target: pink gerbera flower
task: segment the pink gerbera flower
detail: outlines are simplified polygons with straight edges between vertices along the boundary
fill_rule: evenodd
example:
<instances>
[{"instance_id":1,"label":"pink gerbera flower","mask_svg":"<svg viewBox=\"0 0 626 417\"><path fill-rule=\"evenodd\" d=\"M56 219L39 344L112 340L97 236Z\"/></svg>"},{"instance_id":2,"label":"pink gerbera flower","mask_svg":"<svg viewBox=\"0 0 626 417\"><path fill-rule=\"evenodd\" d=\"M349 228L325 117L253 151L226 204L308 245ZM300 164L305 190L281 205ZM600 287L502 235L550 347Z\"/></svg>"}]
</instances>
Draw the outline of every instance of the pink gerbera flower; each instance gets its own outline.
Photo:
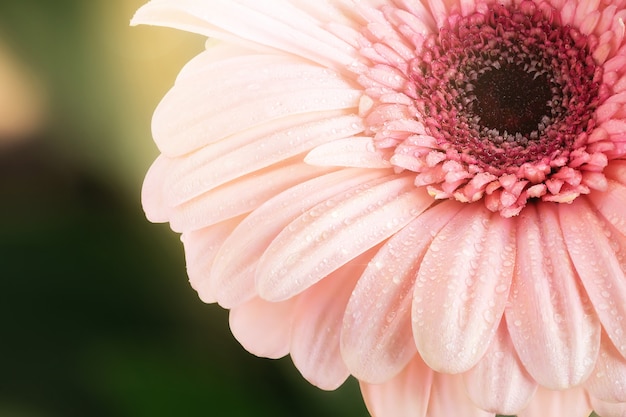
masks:
<instances>
[{"instance_id":1,"label":"pink gerbera flower","mask_svg":"<svg viewBox=\"0 0 626 417\"><path fill-rule=\"evenodd\" d=\"M497 413L524 416L587 416L593 408L602 417L626 417L626 53L624 0L323 0L154 0L139 10L133 22L163 25L193 31L211 38L206 50L185 67L155 113L153 135L162 153L148 173L143 192L144 207L151 221L166 222L183 237L190 280L202 299L231 309L230 324L234 335L251 353L272 358L288 355L306 379L324 389L335 389L351 374L358 379L371 415L378 417L492 416Z\"/></svg>"}]
</instances>

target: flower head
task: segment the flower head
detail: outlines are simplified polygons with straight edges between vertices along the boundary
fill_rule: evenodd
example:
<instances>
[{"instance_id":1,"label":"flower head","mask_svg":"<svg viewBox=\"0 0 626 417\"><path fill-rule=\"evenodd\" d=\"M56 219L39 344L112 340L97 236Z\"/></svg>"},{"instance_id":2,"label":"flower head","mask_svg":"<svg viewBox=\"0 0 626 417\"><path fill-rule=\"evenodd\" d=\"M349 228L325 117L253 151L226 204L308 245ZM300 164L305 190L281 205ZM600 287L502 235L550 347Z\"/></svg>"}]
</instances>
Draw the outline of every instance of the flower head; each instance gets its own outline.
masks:
<instances>
[{"instance_id":1,"label":"flower head","mask_svg":"<svg viewBox=\"0 0 626 417\"><path fill-rule=\"evenodd\" d=\"M335 389L351 374L358 378L370 412L377 417L517 414L528 417L546 415L587 416L593 408L603 417L623 416L626 411L626 60L624 3L595 0L443 0L328 0L320 3L295 0L154 0L139 10L133 22L164 25L194 31L216 40L185 67L155 113L152 131L161 153L144 182L143 203L150 220L167 222L182 235L191 283L203 300L231 309L230 322L235 337L252 353L271 358L289 354L304 377L323 389Z\"/></svg>"}]
</instances>

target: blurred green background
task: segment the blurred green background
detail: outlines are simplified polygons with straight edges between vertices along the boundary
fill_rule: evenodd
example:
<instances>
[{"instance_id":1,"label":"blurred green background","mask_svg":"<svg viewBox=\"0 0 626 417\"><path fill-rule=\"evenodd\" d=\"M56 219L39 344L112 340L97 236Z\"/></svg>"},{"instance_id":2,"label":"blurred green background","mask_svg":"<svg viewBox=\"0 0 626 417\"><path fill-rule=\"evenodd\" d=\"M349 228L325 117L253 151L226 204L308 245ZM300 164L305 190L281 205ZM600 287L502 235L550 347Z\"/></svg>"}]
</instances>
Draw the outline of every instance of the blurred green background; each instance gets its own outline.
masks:
<instances>
[{"instance_id":1,"label":"blurred green background","mask_svg":"<svg viewBox=\"0 0 626 417\"><path fill-rule=\"evenodd\" d=\"M184 63L203 48L204 38L164 28L127 26L130 18L143 0L0 0L0 417L201 416L367 416L354 380L336 392L328 393L307 385L287 359L272 361L254 357L242 349L228 331L227 313L217 306L202 304L187 283L180 241L165 225L151 225L144 219L139 199L142 176L157 153L150 136L150 115Z\"/></svg>"}]
</instances>

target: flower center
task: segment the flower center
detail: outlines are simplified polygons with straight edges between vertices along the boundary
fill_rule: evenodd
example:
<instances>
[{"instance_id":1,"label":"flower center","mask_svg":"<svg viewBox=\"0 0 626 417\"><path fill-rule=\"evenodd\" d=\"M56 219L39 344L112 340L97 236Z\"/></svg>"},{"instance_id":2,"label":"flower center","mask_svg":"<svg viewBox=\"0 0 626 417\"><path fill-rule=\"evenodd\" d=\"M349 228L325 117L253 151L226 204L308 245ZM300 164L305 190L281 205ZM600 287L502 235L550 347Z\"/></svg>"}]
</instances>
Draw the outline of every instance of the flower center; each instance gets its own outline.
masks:
<instances>
[{"instance_id":1,"label":"flower center","mask_svg":"<svg viewBox=\"0 0 626 417\"><path fill-rule=\"evenodd\" d=\"M518 134L527 137L534 133L538 135L542 121L546 117L550 117L551 111L549 103L552 97L550 86L547 77L539 74L535 76L516 65L508 65L499 69L489 70L478 76L477 80L471 84L466 85L465 88L471 87L474 98L466 105L468 117L474 115L478 118L478 126L481 132L486 132L496 130L501 134L505 132L514 135Z\"/></svg>"},{"instance_id":2,"label":"flower center","mask_svg":"<svg viewBox=\"0 0 626 417\"><path fill-rule=\"evenodd\" d=\"M364 111L365 121L378 149L386 155L395 167L416 172L416 186L427 186L434 198L450 198L470 202L485 198L488 207L506 216L518 214L530 197L566 203L594 188L583 179L584 168L580 163L580 153L587 153L586 160L592 160L585 143L595 127L595 111L608 94L602 84L603 69L593 59L593 51L599 42L596 36L582 34L573 27L560 25L558 12L545 3L524 1L515 7L479 3L475 12L465 16L451 13L447 22L437 33L409 35L401 14L388 11L390 21L396 22L399 39L415 48L414 57L402 61L399 57L407 52L396 48L398 55L378 53L377 62L359 78L372 102ZM386 32L384 38L378 38L375 33L365 32L377 51L393 49L395 45ZM594 171L602 171L603 166L595 166Z\"/></svg>"},{"instance_id":3,"label":"flower center","mask_svg":"<svg viewBox=\"0 0 626 417\"><path fill-rule=\"evenodd\" d=\"M443 149L457 153L455 160L480 167L495 175L514 173L525 163L547 163L560 156L567 157L577 136L585 130L598 101L598 83L593 81L597 68L587 48L587 39L574 29L552 25L540 12L532 9L533 14L496 5L484 14L477 14L453 20L452 24L426 39L423 51L412 61L410 77L416 88L414 100L427 111L425 115L417 114L416 119L423 121Z\"/></svg>"}]
</instances>

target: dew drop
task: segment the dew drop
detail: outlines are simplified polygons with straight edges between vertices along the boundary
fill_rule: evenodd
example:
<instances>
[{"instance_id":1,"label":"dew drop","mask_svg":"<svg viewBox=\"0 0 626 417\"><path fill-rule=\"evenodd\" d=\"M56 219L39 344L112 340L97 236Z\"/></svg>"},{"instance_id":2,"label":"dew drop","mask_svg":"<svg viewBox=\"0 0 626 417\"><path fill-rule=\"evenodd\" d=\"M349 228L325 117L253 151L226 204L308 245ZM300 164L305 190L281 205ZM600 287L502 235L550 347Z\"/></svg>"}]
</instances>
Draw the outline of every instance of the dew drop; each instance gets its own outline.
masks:
<instances>
[{"instance_id":1,"label":"dew drop","mask_svg":"<svg viewBox=\"0 0 626 417\"><path fill-rule=\"evenodd\" d=\"M489 323L493 323L495 320L495 316L492 310L490 309L487 310L483 312L483 317L485 321Z\"/></svg>"},{"instance_id":2,"label":"dew drop","mask_svg":"<svg viewBox=\"0 0 626 417\"><path fill-rule=\"evenodd\" d=\"M508 290L508 285L504 284L499 284L501 285L496 286L495 291L496 293L501 294Z\"/></svg>"}]
</instances>

